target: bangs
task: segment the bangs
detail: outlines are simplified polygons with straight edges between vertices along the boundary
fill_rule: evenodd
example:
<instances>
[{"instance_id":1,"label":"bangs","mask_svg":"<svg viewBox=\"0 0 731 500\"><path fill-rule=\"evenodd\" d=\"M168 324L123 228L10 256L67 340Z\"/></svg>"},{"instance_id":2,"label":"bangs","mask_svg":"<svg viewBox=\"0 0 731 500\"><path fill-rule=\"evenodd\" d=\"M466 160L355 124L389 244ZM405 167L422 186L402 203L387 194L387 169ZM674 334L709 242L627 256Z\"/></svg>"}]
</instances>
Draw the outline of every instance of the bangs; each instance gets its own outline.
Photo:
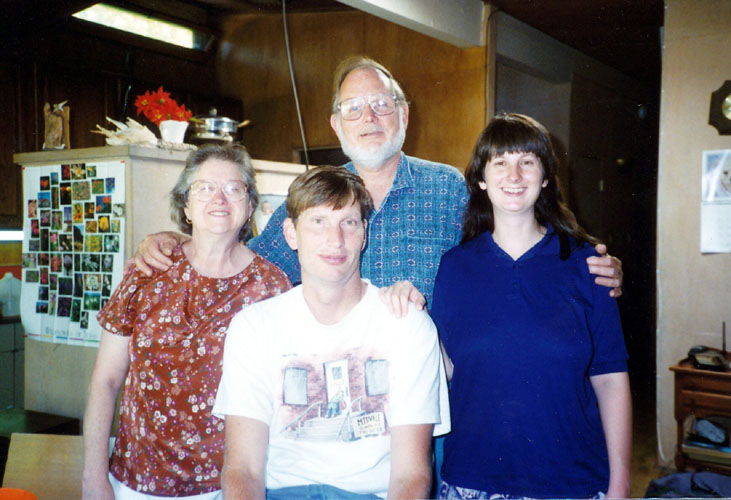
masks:
<instances>
[{"instance_id":1,"label":"bangs","mask_svg":"<svg viewBox=\"0 0 731 500\"><path fill-rule=\"evenodd\" d=\"M502 120L493 124L488 132L484 143L486 160L490 160L494 157L512 153L531 153L537 156L544 162L549 155L550 145L546 143L546 134L532 125L523 121L511 120Z\"/></svg>"}]
</instances>

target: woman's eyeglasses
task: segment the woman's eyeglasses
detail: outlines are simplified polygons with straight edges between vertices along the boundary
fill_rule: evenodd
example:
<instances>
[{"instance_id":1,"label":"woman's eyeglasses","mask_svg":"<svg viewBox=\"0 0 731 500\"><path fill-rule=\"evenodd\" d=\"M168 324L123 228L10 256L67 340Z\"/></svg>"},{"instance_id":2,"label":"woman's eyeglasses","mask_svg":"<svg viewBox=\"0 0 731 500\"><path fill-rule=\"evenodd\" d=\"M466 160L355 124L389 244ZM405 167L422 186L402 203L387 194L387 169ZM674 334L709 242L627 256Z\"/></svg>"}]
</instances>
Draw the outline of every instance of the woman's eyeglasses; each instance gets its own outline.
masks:
<instances>
[{"instance_id":1,"label":"woman's eyeglasses","mask_svg":"<svg viewBox=\"0 0 731 500\"><path fill-rule=\"evenodd\" d=\"M189 189L190 195L194 197L198 200L204 202L211 201L220 188L227 200L234 202L244 200L248 195L248 186L242 181L228 181L220 185L211 181L199 180L192 183Z\"/></svg>"}]
</instances>

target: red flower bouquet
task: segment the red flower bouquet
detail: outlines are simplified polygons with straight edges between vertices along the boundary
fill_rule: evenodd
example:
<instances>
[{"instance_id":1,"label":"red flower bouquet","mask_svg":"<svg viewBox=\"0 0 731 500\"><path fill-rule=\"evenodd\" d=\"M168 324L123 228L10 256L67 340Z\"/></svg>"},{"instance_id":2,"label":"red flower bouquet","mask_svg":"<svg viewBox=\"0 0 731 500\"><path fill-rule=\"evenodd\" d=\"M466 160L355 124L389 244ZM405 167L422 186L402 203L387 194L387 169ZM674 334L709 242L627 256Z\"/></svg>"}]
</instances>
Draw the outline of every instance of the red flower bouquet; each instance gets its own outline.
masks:
<instances>
[{"instance_id":1,"label":"red flower bouquet","mask_svg":"<svg viewBox=\"0 0 731 500\"><path fill-rule=\"evenodd\" d=\"M170 98L170 94L161 87L151 94L148 90L142 95L138 96L135 102L138 115L142 113L147 118L154 123L159 126L161 121L168 120L184 121L187 122L192 116L192 111L186 109L184 105L178 105L174 99Z\"/></svg>"}]
</instances>

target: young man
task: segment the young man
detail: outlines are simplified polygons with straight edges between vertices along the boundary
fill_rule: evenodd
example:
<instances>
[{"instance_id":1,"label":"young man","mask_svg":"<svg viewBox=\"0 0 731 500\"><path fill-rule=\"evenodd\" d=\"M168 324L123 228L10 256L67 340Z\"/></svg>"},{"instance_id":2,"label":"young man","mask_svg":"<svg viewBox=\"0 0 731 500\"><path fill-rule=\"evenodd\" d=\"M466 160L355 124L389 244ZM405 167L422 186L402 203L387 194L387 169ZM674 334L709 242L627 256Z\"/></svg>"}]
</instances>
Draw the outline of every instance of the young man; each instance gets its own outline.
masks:
<instances>
[{"instance_id":1,"label":"young man","mask_svg":"<svg viewBox=\"0 0 731 500\"><path fill-rule=\"evenodd\" d=\"M446 383L436 330L427 314L412 307L402 319L390 313L379 297L378 289L360 276L360 254L366 243L367 216L372 207L370 196L359 176L339 167L320 167L300 175L290 187L283 230L288 245L297 252L303 284L277 298L246 308L232 320L226 342L222 378L213 413L226 415L226 443L222 482L225 499L297 498L317 494L321 498L428 498L431 481L431 436L449 432L449 413Z\"/></svg>"}]
</instances>

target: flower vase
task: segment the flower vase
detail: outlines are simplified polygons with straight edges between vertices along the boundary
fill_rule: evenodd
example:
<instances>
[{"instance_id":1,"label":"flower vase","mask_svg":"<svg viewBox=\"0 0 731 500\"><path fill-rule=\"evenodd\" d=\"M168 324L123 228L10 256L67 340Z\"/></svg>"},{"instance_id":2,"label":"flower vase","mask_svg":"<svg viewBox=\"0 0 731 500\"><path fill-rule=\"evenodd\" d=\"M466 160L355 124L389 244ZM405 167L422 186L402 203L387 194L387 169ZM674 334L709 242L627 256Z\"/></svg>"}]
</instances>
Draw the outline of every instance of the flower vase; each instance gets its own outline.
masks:
<instances>
[{"instance_id":1,"label":"flower vase","mask_svg":"<svg viewBox=\"0 0 731 500\"><path fill-rule=\"evenodd\" d=\"M166 142L175 143L183 143L185 134L188 127L188 121L168 120L162 120L159 125L161 139Z\"/></svg>"}]
</instances>

